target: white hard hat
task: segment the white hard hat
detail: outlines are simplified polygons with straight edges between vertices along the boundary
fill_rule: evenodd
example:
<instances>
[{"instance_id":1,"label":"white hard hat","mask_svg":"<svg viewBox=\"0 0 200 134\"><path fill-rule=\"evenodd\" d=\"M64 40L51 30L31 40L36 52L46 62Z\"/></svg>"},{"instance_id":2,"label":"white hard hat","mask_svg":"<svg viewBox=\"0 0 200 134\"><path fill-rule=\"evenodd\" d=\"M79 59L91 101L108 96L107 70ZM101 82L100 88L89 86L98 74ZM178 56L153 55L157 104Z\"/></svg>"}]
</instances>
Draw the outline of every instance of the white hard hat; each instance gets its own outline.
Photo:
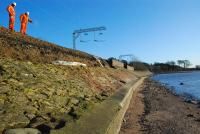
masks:
<instances>
[{"instance_id":1,"label":"white hard hat","mask_svg":"<svg viewBox=\"0 0 200 134\"><path fill-rule=\"evenodd\" d=\"M16 6L17 5L16 2L13 2L12 5Z\"/></svg>"},{"instance_id":2,"label":"white hard hat","mask_svg":"<svg viewBox=\"0 0 200 134\"><path fill-rule=\"evenodd\" d=\"M28 12L25 13L29 16L30 13Z\"/></svg>"}]
</instances>

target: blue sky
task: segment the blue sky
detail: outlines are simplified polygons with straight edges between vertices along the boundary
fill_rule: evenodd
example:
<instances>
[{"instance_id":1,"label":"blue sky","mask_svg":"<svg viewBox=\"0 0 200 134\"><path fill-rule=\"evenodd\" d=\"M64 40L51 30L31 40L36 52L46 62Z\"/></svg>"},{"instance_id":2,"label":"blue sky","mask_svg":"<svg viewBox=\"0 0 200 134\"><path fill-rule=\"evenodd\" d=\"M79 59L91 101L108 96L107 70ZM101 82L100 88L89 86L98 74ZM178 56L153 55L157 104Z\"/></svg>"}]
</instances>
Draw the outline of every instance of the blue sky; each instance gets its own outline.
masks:
<instances>
[{"instance_id":1,"label":"blue sky","mask_svg":"<svg viewBox=\"0 0 200 134\"><path fill-rule=\"evenodd\" d=\"M88 36L82 35L80 40L91 40L86 43L81 43L78 39L77 44L77 48L82 51L106 58L111 57L119 57L119 55L128 54L133 54L139 59L148 63L159 62L165 62L171 60L186 59L190 60L193 64L200 64L200 1L198 0L118 0L16 0L17 4L16 10L17 14L16 30L19 31L19 15L24 12L29 11L34 23L28 26L28 34L32 36L58 44L68 48L72 48L72 31L82 28L87 28L99 26L106 26L107 30L102 37L96 33L96 38L100 40L106 40L95 44L93 34L89 34ZM0 0L0 25L7 26L8 16L6 11L6 7L12 0Z\"/></svg>"}]
</instances>

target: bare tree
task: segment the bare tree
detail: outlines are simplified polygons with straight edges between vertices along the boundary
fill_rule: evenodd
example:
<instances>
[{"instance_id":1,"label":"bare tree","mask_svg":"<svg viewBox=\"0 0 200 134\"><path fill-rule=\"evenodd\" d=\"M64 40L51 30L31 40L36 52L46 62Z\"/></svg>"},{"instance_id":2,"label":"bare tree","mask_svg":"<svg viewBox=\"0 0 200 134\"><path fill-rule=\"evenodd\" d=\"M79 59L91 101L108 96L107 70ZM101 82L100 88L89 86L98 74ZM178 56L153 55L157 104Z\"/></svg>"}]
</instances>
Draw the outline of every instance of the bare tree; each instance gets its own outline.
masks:
<instances>
[{"instance_id":1,"label":"bare tree","mask_svg":"<svg viewBox=\"0 0 200 134\"><path fill-rule=\"evenodd\" d=\"M184 60L184 68L187 68L192 65L190 61L188 60Z\"/></svg>"},{"instance_id":2,"label":"bare tree","mask_svg":"<svg viewBox=\"0 0 200 134\"><path fill-rule=\"evenodd\" d=\"M181 66L185 68L187 68L192 65L190 61L188 60L177 60L177 64L180 66Z\"/></svg>"},{"instance_id":3,"label":"bare tree","mask_svg":"<svg viewBox=\"0 0 200 134\"><path fill-rule=\"evenodd\" d=\"M181 67L182 66L183 67L184 66L184 63L183 60L177 60L177 63ZM183 65L183 66L182 65Z\"/></svg>"}]
</instances>

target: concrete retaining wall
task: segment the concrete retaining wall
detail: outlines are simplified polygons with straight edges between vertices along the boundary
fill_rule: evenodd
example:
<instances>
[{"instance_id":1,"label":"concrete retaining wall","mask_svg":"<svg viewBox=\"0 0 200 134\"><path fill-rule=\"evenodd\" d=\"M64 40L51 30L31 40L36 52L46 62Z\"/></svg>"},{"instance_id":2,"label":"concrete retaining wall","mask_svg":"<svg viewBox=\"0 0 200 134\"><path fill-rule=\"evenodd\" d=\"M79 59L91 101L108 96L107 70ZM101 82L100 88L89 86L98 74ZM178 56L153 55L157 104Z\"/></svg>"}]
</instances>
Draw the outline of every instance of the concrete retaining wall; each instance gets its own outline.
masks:
<instances>
[{"instance_id":1,"label":"concrete retaining wall","mask_svg":"<svg viewBox=\"0 0 200 134\"><path fill-rule=\"evenodd\" d=\"M118 68L124 68L124 63L123 63L119 61L111 59L113 60L109 61L111 63L109 63L111 67Z\"/></svg>"},{"instance_id":2,"label":"concrete retaining wall","mask_svg":"<svg viewBox=\"0 0 200 134\"><path fill-rule=\"evenodd\" d=\"M134 67L128 66L127 65L127 69L131 71L134 71Z\"/></svg>"},{"instance_id":3,"label":"concrete retaining wall","mask_svg":"<svg viewBox=\"0 0 200 134\"><path fill-rule=\"evenodd\" d=\"M117 112L113 119L113 120L110 124L107 130L106 134L118 134L120 130L124 116L128 108L132 98L132 96L134 92L143 82L145 78L144 76L143 78L142 78L135 83L128 91L123 99L120 103L121 109L120 108L119 112Z\"/></svg>"},{"instance_id":4,"label":"concrete retaining wall","mask_svg":"<svg viewBox=\"0 0 200 134\"><path fill-rule=\"evenodd\" d=\"M126 111L129 106L132 96L133 92L143 83L144 78L140 78L140 79L132 81L126 85L111 97L103 102L103 103L96 105L92 110L88 112L78 120L77 121L73 123L67 124L67 126L61 129L57 130L53 130L49 133L54 134L116 134L119 132L122 122L124 115Z\"/></svg>"}]
</instances>

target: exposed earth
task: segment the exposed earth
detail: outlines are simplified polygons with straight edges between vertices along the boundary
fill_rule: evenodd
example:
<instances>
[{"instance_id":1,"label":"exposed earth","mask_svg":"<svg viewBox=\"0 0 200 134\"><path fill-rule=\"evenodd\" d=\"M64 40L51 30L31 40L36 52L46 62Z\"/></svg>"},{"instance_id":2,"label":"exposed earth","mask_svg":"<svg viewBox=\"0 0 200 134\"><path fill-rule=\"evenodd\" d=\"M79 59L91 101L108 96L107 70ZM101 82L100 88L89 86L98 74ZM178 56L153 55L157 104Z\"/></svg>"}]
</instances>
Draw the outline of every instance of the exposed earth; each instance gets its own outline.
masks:
<instances>
[{"instance_id":1,"label":"exposed earth","mask_svg":"<svg viewBox=\"0 0 200 134\"><path fill-rule=\"evenodd\" d=\"M121 129L120 134L200 134L200 112L199 105L187 102L180 97L172 94L170 91L158 83L150 80L146 80L142 87L133 95L132 101L128 110L125 116L123 124Z\"/></svg>"},{"instance_id":2,"label":"exposed earth","mask_svg":"<svg viewBox=\"0 0 200 134\"><path fill-rule=\"evenodd\" d=\"M17 60L26 61L30 61L34 63L52 63L52 61L61 60L77 62L79 62L87 64L87 66L99 66L99 64L96 60L93 55L87 54L87 53L62 47L52 43L28 36L27 35L25 36L21 34L16 32L12 32L3 27L0 27L0 56L4 58L11 58Z\"/></svg>"}]
</instances>

